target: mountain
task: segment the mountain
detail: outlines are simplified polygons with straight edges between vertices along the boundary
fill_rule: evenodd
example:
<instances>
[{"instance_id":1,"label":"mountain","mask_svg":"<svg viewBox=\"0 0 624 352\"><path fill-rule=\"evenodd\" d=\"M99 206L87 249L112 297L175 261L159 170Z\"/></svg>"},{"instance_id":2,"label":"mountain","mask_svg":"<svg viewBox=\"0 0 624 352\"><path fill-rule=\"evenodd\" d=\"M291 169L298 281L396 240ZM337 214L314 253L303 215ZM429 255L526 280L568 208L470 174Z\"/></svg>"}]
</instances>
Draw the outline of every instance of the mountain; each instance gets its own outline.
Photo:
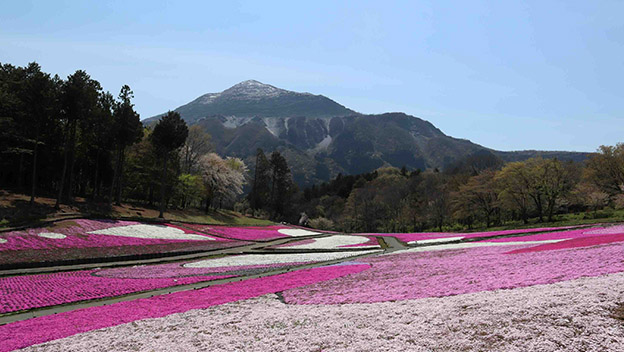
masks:
<instances>
[{"instance_id":1,"label":"mountain","mask_svg":"<svg viewBox=\"0 0 624 352\"><path fill-rule=\"evenodd\" d=\"M315 95L308 93L300 93L282 89L253 80L247 80L231 87L220 93L208 93L201 96L187 104L175 109L188 123L192 123L206 116L221 115L240 118L259 117L292 117L296 116L313 117L325 117L344 116L356 114L355 112L322 95Z\"/></svg>"},{"instance_id":2,"label":"mountain","mask_svg":"<svg viewBox=\"0 0 624 352\"><path fill-rule=\"evenodd\" d=\"M410 169L444 168L454 164L459 160L479 152L489 151L506 161L523 160L539 154L567 159L581 160L587 155L583 153L527 151L515 152L501 152L492 150L469 141L448 136L429 122L400 112L371 115L357 113L324 96L285 90L253 80L247 80L219 93L209 93L175 109L189 125L198 124L211 134L217 152L222 155L241 157L252 165L257 147L268 153L278 149L289 162L296 182L304 186L328 180L339 173L353 174L367 172L383 166L406 167ZM147 124L154 123L162 114L142 121Z\"/></svg>"}]
</instances>

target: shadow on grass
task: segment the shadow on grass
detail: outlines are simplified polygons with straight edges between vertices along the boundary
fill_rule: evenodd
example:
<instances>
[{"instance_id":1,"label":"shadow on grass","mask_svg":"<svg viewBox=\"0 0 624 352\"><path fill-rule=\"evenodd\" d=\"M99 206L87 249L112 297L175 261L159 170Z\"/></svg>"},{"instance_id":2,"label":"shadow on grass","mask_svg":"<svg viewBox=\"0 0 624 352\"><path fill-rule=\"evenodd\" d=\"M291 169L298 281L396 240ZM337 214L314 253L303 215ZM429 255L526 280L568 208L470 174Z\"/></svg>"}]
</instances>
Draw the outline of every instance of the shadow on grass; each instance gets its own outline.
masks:
<instances>
[{"instance_id":1,"label":"shadow on grass","mask_svg":"<svg viewBox=\"0 0 624 352\"><path fill-rule=\"evenodd\" d=\"M31 204L28 200L20 199L13 199L7 204L6 202L0 205L0 227L14 227L26 225L32 225L43 222L50 219L77 216L90 214L106 216L110 216L112 212L112 208L109 204L105 203L85 201L77 201L69 205L62 205L61 210L55 210L53 202L42 202L38 200Z\"/></svg>"}]
</instances>

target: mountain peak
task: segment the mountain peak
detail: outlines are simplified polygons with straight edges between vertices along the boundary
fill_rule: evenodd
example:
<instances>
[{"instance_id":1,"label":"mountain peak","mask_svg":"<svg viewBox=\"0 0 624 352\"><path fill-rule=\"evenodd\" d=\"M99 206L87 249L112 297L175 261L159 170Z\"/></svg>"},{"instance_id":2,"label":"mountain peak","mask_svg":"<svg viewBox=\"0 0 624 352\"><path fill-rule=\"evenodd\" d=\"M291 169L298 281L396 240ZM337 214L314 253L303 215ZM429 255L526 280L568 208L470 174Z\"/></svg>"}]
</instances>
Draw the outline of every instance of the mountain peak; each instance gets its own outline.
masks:
<instances>
[{"instance_id":1,"label":"mountain peak","mask_svg":"<svg viewBox=\"0 0 624 352\"><path fill-rule=\"evenodd\" d=\"M349 116L357 113L322 95L316 95L308 93L301 93L278 88L274 86L251 79L240 82L221 92L204 94L187 104L174 109L189 123L208 116L215 115L242 117L309 117L313 118L320 117L327 118L339 116Z\"/></svg>"},{"instance_id":2,"label":"mountain peak","mask_svg":"<svg viewBox=\"0 0 624 352\"><path fill-rule=\"evenodd\" d=\"M235 85L223 91L220 95L236 99L255 99L276 97L289 92L285 90L277 88L271 85L265 84L255 80L246 80Z\"/></svg>"}]
</instances>

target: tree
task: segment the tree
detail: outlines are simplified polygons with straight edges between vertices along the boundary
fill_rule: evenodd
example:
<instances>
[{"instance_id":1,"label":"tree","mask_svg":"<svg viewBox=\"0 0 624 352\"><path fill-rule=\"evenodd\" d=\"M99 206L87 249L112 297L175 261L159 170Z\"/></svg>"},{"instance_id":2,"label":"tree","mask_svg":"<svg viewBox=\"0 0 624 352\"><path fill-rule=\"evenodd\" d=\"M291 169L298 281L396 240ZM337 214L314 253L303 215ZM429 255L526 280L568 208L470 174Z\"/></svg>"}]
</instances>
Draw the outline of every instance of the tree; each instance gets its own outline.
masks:
<instances>
[{"instance_id":1,"label":"tree","mask_svg":"<svg viewBox=\"0 0 624 352\"><path fill-rule=\"evenodd\" d=\"M609 201L609 194L601 190L593 183L584 182L578 184L571 193L573 200L577 203L592 209L595 214L599 209L607 205Z\"/></svg>"},{"instance_id":2,"label":"tree","mask_svg":"<svg viewBox=\"0 0 624 352\"><path fill-rule=\"evenodd\" d=\"M197 172L197 165L200 157L210 152L213 148L211 141L211 136L199 125L190 126L188 136L181 150L182 168L186 174L192 174Z\"/></svg>"},{"instance_id":3,"label":"tree","mask_svg":"<svg viewBox=\"0 0 624 352\"><path fill-rule=\"evenodd\" d=\"M232 203L243 191L243 186L245 183L245 177L247 168L242 160L238 158L229 158L223 159L215 153L210 153L200 158L199 164L206 194L206 206L205 211L208 212L210 206L214 201L220 209L224 202Z\"/></svg>"},{"instance_id":4,"label":"tree","mask_svg":"<svg viewBox=\"0 0 624 352\"><path fill-rule=\"evenodd\" d=\"M93 119L87 120L89 122L84 128L84 134L87 135L91 142L89 145L93 155L93 169L92 200L100 196L102 180L102 170L107 166L114 139L113 131L114 123L113 111L115 106L115 100L110 91L100 95L98 102L98 108L97 113L93 115Z\"/></svg>"},{"instance_id":5,"label":"tree","mask_svg":"<svg viewBox=\"0 0 624 352\"><path fill-rule=\"evenodd\" d=\"M51 78L49 74L43 73L40 66L34 62L26 66L23 87L20 92L20 99L23 103L24 119L20 120L20 124L24 129L24 133L28 140L32 145L32 149L30 153L32 157L31 190L30 204L33 205L36 197L37 175L38 160L40 145L42 145L43 136L49 131L54 129L55 118L58 111L57 101L58 97L58 90L60 83L58 77Z\"/></svg>"},{"instance_id":6,"label":"tree","mask_svg":"<svg viewBox=\"0 0 624 352\"><path fill-rule=\"evenodd\" d=\"M187 205L191 205L201 200L201 198L204 193L204 187L201 176L184 173L179 176L176 191L183 209L187 207Z\"/></svg>"},{"instance_id":7,"label":"tree","mask_svg":"<svg viewBox=\"0 0 624 352\"><path fill-rule=\"evenodd\" d=\"M528 222L529 212L531 208L531 197L530 195L535 187L528 169L524 162L513 162L508 164L499 171L495 177L495 181L497 185L499 196L505 206L511 209L518 210L521 218L526 225Z\"/></svg>"},{"instance_id":8,"label":"tree","mask_svg":"<svg viewBox=\"0 0 624 352\"><path fill-rule=\"evenodd\" d=\"M490 227L493 215L498 211L498 194L494 186L494 182L495 172L490 170L486 170L477 175L470 178L467 183L461 186L457 192L454 192L452 202L457 216L461 218L468 219L472 217L482 217L485 221L486 227Z\"/></svg>"},{"instance_id":9,"label":"tree","mask_svg":"<svg viewBox=\"0 0 624 352\"><path fill-rule=\"evenodd\" d=\"M271 167L271 194L270 192L271 207L274 219L284 215L286 206L287 206L293 194L296 190L295 186L292 180L291 172L286 160L278 151L274 151L271 155L269 162Z\"/></svg>"},{"instance_id":10,"label":"tree","mask_svg":"<svg viewBox=\"0 0 624 352\"><path fill-rule=\"evenodd\" d=\"M97 102L101 88L100 83L94 80L84 71L78 70L67 78L63 85L61 100L65 130L64 160L55 208L58 209L64 196L64 186L66 182L68 183L67 192L67 199L71 199L73 183L73 177L75 157L77 128L79 121L86 118L96 111L97 107ZM66 176L69 170L69 177Z\"/></svg>"},{"instance_id":11,"label":"tree","mask_svg":"<svg viewBox=\"0 0 624 352\"><path fill-rule=\"evenodd\" d=\"M543 197L546 207L546 212L549 222L553 222L553 215L558 202L573 188L577 181L576 173L576 166L572 163L563 163L556 159L537 159L536 163L532 165L534 168L533 172L537 175L538 190Z\"/></svg>"},{"instance_id":12,"label":"tree","mask_svg":"<svg viewBox=\"0 0 624 352\"><path fill-rule=\"evenodd\" d=\"M252 188L248 196L251 209L262 209L266 207L270 201L271 177L271 165L262 149L258 148L256 155L254 172L254 176L252 184Z\"/></svg>"},{"instance_id":13,"label":"tree","mask_svg":"<svg viewBox=\"0 0 624 352\"><path fill-rule=\"evenodd\" d=\"M171 153L182 147L188 135L188 127L178 112L169 111L166 115L162 117L156 125L151 135L151 140L156 150L157 155L162 159L161 193L159 218L163 218L166 206L165 201L165 195L167 163Z\"/></svg>"},{"instance_id":14,"label":"tree","mask_svg":"<svg viewBox=\"0 0 624 352\"><path fill-rule=\"evenodd\" d=\"M128 85L124 85L121 89L118 99L120 100L115 104L113 116L113 127L114 141L117 147L116 164L110 192L111 196L109 201L112 201L114 190L116 184L115 201L116 205L120 205L123 180L123 167L125 159L125 152L127 147L141 140L143 133L143 128L139 114L135 112L131 100L134 94Z\"/></svg>"},{"instance_id":15,"label":"tree","mask_svg":"<svg viewBox=\"0 0 624 352\"><path fill-rule=\"evenodd\" d=\"M624 143L619 143L615 146L600 146L598 153L589 158L586 162L586 167L584 171L584 177L586 181L594 184L602 191L610 195L611 199L624 192Z\"/></svg>"},{"instance_id":16,"label":"tree","mask_svg":"<svg viewBox=\"0 0 624 352\"><path fill-rule=\"evenodd\" d=\"M450 207L449 192L447 188L444 175L437 172L423 174L423 181L420 185L420 192L424 197L426 204L425 209L429 219L441 232L450 212Z\"/></svg>"}]
</instances>

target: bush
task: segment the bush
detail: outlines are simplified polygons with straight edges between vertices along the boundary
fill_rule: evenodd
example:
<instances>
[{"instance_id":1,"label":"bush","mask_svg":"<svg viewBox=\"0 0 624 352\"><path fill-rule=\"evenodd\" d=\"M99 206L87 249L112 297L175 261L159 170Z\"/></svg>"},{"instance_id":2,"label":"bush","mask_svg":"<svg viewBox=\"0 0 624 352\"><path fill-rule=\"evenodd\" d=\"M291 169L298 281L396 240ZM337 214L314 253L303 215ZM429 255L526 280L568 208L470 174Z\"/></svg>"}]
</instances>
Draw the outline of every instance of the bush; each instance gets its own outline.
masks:
<instances>
[{"instance_id":1,"label":"bush","mask_svg":"<svg viewBox=\"0 0 624 352\"><path fill-rule=\"evenodd\" d=\"M603 219L612 217L614 214L613 210L609 209L604 209L604 210L592 212L588 212L584 214L583 219Z\"/></svg>"},{"instance_id":2,"label":"bush","mask_svg":"<svg viewBox=\"0 0 624 352\"><path fill-rule=\"evenodd\" d=\"M309 220L309 226L312 228L322 230L331 230L333 229L335 225L333 221L329 219L323 217L319 217L314 219Z\"/></svg>"}]
</instances>

